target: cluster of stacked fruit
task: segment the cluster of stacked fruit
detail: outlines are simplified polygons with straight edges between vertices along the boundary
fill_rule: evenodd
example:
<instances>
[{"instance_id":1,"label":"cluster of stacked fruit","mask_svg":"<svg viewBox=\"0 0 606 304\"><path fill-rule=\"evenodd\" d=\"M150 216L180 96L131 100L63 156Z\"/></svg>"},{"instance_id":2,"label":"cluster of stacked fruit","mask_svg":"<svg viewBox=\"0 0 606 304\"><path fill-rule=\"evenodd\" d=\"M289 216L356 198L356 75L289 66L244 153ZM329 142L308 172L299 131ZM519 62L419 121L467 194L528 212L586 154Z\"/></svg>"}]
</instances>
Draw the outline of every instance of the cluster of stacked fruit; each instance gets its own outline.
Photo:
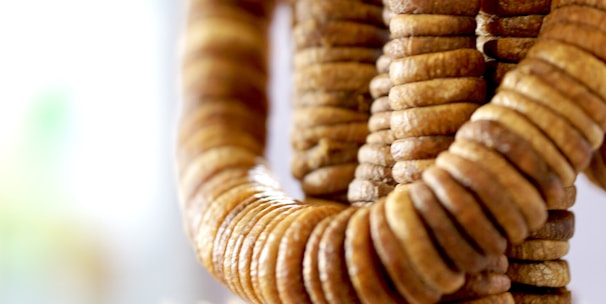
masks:
<instances>
[{"instance_id":1,"label":"cluster of stacked fruit","mask_svg":"<svg viewBox=\"0 0 606 304\"><path fill-rule=\"evenodd\" d=\"M374 65L380 53L380 49L388 37L388 30L383 26L381 2L371 3L344 0L334 1L298 0L292 2L294 19L293 38L295 46L294 65L294 77L295 81L294 96L293 132L290 139L294 152L291 164L291 170L295 178L300 179L303 191L307 196L346 202L348 185L353 179L356 172L358 151L368 134L367 125L372 98L369 91L369 82L377 74Z\"/></svg>"},{"instance_id":2,"label":"cluster of stacked fruit","mask_svg":"<svg viewBox=\"0 0 606 304\"><path fill-rule=\"evenodd\" d=\"M348 190L348 200L355 205L363 206L383 197L394 190L396 183L391 172L395 163L391 154L391 145L393 141L393 135L390 128L391 115L392 111L389 101L389 92L392 86L389 76L389 66L391 62L391 58L383 52L376 62L377 75L371 81L369 85L370 92L373 99L370 109L370 115L368 123L369 134L366 139L366 143L359 149L357 157L358 164L356 168L355 178L350 184ZM383 23L388 27L393 13L389 8L388 2L383 7Z\"/></svg>"},{"instance_id":3,"label":"cluster of stacked fruit","mask_svg":"<svg viewBox=\"0 0 606 304\"><path fill-rule=\"evenodd\" d=\"M535 1L518 4L514 1L485 1L483 11L478 17L478 32L483 38L479 47L487 55L495 59L489 62L487 76L491 88L497 88L502 96L516 90L532 100L538 100L548 107L547 112L565 116L568 110L575 112L583 112L570 106L576 98L566 98L553 86L551 81L562 81L555 76L560 72L539 57L527 56L528 51L535 43L540 31L544 40L551 38L561 42L565 32L554 35L554 31L571 31L571 27L578 27L574 20L583 9L572 3L553 2L554 7L567 6L548 16L552 1ZM568 241L574 233L574 215L566 210L575 203L576 189L573 184L567 184L565 190L566 194L561 204L550 206L547 223L542 227L532 232L527 240L520 244L509 246L507 254L511 260L508 275L514 281L512 292L517 303L533 303L537 301L548 303L570 303L570 293L564 288L570 280L568 264L560 258L568 253L569 246ZM580 126L580 121L591 121L587 114L567 113L577 118L568 120L579 130L589 130L593 127ZM586 138L593 138L596 143L601 133L595 124L592 132L586 132ZM521 60L520 68L514 69ZM522 82L526 86L517 86Z\"/></svg>"},{"instance_id":4,"label":"cluster of stacked fruit","mask_svg":"<svg viewBox=\"0 0 606 304\"><path fill-rule=\"evenodd\" d=\"M478 49L484 53L488 58L486 77L490 91L494 92L507 72L515 68L516 64L523 59L530 48L535 42L545 17L550 11L551 0L529 1L495 0L483 0L481 10L477 17L478 25L477 30L478 38Z\"/></svg>"},{"instance_id":5,"label":"cluster of stacked fruit","mask_svg":"<svg viewBox=\"0 0 606 304\"><path fill-rule=\"evenodd\" d=\"M295 1L295 114L292 144L300 154L333 151L308 163L300 176L308 196L342 199L350 181L356 174L358 152L335 161L331 154L343 155L341 147L374 144L370 136L385 137L382 148L389 144L394 166L391 177L400 184L387 195L358 206L316 199L299 202L284 194L262 157L265 141L268 23L274 3L267 1L242 1L192 0L183 74L184 104L179 133L179 176L186 226L201 261L208 270L242 298L253 303L428 303L447 302L470 303L503 303L543 301L571 301L568 292L561 288L569 282L568 265L559 259L568 251L567 241L573 234L574 217L566 210L574 203L576 175L587 168L596 150L601 147L606 129L606 56L601 21L606 19L606 2L594 0L552 0L552 11L544 20L539 36L522 61L504 77L494 97L484 106L486 95L484 55L475 49L475 17L480 9L480 1L451 1L390 0L384 10L380 2L346 1ZM389 20L391 37L381 61L377 52L386 40L382 20ZM345 174L317 173L333 167L349 166ZM370 104L370 93L389 102ZM369 108L374 108L378 118L371 123ZM373 59L378 62L380 76L370 85L377 73Z\"/></svg>"}]
</instances>

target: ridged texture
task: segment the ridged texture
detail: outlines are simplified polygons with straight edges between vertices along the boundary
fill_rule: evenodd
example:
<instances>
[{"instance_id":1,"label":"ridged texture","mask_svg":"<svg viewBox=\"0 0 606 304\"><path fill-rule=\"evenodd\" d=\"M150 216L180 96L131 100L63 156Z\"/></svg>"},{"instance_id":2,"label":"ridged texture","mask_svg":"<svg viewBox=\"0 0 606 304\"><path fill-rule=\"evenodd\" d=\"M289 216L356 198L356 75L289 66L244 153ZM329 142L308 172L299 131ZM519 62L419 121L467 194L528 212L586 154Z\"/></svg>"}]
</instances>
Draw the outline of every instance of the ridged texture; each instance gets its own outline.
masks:
<instances>
[{"instance_id":1,"label":"ridged texture","mask_svg":"<svg viewBox=\"0 0 606 304\"><path fill-rule=\"evenodd\" d=\"M349 183L361 173L357 169L357 160L358 152L369 132L368 125L372 96L376 90L373 86L373 78L377 74L374 64L380 54L380 49L389 35L382 21L382 6L366 2L342 0L325 1L321 0L297 0L291 2L293 9L293 35L295 46L293 71L294 75L293 112L291 143L294 153L291 159L291 170L294 177L301 181L302 189L306 196L347 202L347 191Z\"/></svg>"},{"instance_id":2,"label":"ridged texture","mask_svg":"<svg viewBox=\"0 0 606 304\"><path fill-rule=\"evenodd\" d=\"M389 77L389 66L393 58L382 50L381 55L376 61L377 76L372 79L369 86L372 101L368 123L369 134L364 145L359 149L357 157L358 165L356 169L354 180L348 185L348 200L355 205L366 205L384 197L394 189L397 184L392 173L395 162L390 151L393 138L390 126L392 110L389 100L389 92L393 85ZM390 19L393 13L388 6L382 6L383 24L388 27Z\"/></svg>"},{"instance_id":3,"label":"ridged texture","mask_svg":"<svg viewBox=\"0 0 606 304\"><path fill-rule=\"evenodd\" d=\"M562 98L562 94L550 86L550 81L541 76L548 72L549 65L529 57L522 67L509 74L505 73L515 68L526 56L541 31L544 37L554 38L553 32L569 26L564 18L559 17L563 12L547 17L551 7L551 0L536 1L532 5L511 10L519 1L507 0L496 2L496 5L484 5L477 19L479 24L477 32L480 37L477 48L487 55L488 65L486 76L490 90L506 92L510 90L517 91L547 107L549 111L555 112L555 117L564 116L591 144L598 144L603 132L582 109L572 106L573 99ZM509 246L507 253L510 264L507 274L513 283L511 291L517 304L535 301L550 303L557 299L557 303L571 303L570 292L564 287L570 282L570 274L568 264L561 260L569 251L569 240L574 232L574 214L567 211L576 201L576 187L568 183L565 188L566 194L560 204L548 205L549 216L545 225L535 230L523 243ZM521 104L507 102L506 99L497 99L504 104L515 105ZM515 110L524 112L521 106L516 106ZM522 85L518 85L522 79L526 79ZM555 280L549 276L556 276Z\"/></svg>"},{"instance_id":4,"label":"ridged texture","mask_svg":"<svg viewBox=\"0 0 606 304\"><path fill-rule=\"evenodd\" d=\"M564 186L570 185L578 173L587 167L594 152L603 142L586 137L595 126L606 126L606 112L600 112L606 100L603 82L606 77L606 65L599 46L561 37L557 31L546 37L541 36L516 69L523 72L512 87L498 92L489 104L479 108L457 134L449 150L438 155L435 165L423 172L421 180L393 191L385 198L362 208L315 199L300 203L282 192L263 158L267 109L267 67L268 23L274 3L270 1L237 1L193 0L185 45L183 73L183 103L179 129L178 155L180 190L185 226L200 260L207 270L245 300L252 303L403 303L435 303L460 290L479 290L473 282L485 280L491 286L507 287L504 277L475 278L467 272L503 271L502 255L508 242L519 244L547 222L549 206L566 206ZM525 72L540 65L556 71L563 79L569 79L566 92L590 92L598 103L573 102L574 107L592 117L586 129L580 129L571 114L557 112L528 94L523 88L532 78ZM464 15L478 8L468 1L462 6L443 5L449 1L393 1L389 2L394 13L428 13L440 2L440 14ZM432 70L427 67L447 60L440 57L414 65L425 71L412 75L407 68L389 75L393 84L407 80L421 81L433 76L455 77L460 70ZM492 296L478 295L479 299L464 299L463 303L513 303L512 295L495 288L480 288ZM580 14L590 13L592 5L604 10L594 1L583 1ZM521 189L532 198L520 205L516 192ZM558 275L546 281L553 285L566 284ZM342 84L334 83L336 89L357 82L353 76ZM538 268L562 269L562 263L556 262ZM374 270L373 282L360 273L364 270ZM460 248L446 247L458 234ZM227 34L213 36L219 23ZM456 251L465 247L472 255L463 257ZM346 137L349 133L342 131L325 136ZM534 265L517 265L518 269L533 269ZM564 94L563 99L577 101L575 97ZM539 282L536 277L528 277L529 283ZM336 40L347 44L347 36ZM357 29L360 35L369 34L363 29ZM493 163L502 171L494 172Z\"/></svg>"}]
</instances>

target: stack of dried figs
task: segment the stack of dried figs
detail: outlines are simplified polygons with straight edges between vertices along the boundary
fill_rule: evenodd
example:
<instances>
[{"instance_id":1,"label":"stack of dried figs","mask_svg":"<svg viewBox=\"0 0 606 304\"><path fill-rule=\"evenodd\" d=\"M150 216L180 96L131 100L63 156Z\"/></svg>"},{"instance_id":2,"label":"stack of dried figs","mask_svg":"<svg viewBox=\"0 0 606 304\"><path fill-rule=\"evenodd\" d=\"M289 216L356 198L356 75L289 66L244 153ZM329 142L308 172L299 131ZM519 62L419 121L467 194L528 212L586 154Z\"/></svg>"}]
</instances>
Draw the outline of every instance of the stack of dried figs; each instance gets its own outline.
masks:
<instances>
[{"instance_id":1,"label":"stack of dried figs","mask_svg":"<svg viewBox=\"0 0 606 304\"><path fill-rule=\"evenodd\" d=\"M301 180L302 189L307 196L323 198L346 202L348 185L353 180L357 164L357 154L368 133L369 108L372 100L369 90L369 82L376 75L375 62L389 34L383 23L381 2L367 2L343 0L337 1L309 0L293 0L293 38L295 46L294 65L294 96L293 131L291 135L291 142L294 152L291 165L291 170L295 178Z\"/></svg>"},{"instance_id":2,"label":"stack of dried figs","mask_svg":"<svg viewBox=\"0 0 606 304\"><path fill-rule=\"evenodd\" d=\"M186 228L202 264L219 280L250 303L570 303L570 294L564 288L570 279L568 265L563 259L574 231L574 215L566 210L574 204L576 175L586 169L602 145L606 128L606 35L602 24L606 19L606 2L595 0L512 1L398 0L382 1L310 0L293 1L295 57L294 76L295 82L292 144L295 149L292 171L301 181L308 200L300 202L283 193L263 158L267 112L267 67L268 25L275 2L259 0L192 0L185 43L183 74L183 108L179 127L178 156L180 192ZM522 14L543 15L539 35L522 52L518 38L489 38L481 44L485 54L476 49L476 29L487 35L519 37L527 29ZM498 79L486 77L485 55L513 65L486 105L488 92ZM599 165L592 164L591 176L602 174ZM382 188L355 188L363 181Z\"/></svg>"}]
</instances>

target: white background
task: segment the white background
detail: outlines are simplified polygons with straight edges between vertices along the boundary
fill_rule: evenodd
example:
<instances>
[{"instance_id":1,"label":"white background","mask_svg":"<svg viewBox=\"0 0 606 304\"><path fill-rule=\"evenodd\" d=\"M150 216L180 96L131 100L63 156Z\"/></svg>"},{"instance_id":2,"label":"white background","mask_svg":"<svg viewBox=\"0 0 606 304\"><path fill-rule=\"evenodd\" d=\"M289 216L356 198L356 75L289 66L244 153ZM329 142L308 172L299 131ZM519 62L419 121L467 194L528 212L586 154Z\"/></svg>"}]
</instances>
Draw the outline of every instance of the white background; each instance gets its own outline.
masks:
<instances>
[{"instance_id":1,"label":"white background","mask_svg":"<svg viewBox=\"0 0 606 304\"><path fill-rule=\"evenodd\" d=\"M199 266L183 233L176 195L172 157L178 98L178 36L183 23L185 2L165 0L22 0L18 1L0 0L0 169L0 303L202 303L224 303L233 298ZM606 238L601 232L606 229L606 194L590 186L581 176L578 183L579 195L575 209L577 225L569 256L573 279L571 286L579 303L602 303L606 269ZM273 29L272 108L269 158L288 192L299 198L299 190L289 174L290 60L291 53L288 10L281 8Z\"/></svg>"}]
</instances>

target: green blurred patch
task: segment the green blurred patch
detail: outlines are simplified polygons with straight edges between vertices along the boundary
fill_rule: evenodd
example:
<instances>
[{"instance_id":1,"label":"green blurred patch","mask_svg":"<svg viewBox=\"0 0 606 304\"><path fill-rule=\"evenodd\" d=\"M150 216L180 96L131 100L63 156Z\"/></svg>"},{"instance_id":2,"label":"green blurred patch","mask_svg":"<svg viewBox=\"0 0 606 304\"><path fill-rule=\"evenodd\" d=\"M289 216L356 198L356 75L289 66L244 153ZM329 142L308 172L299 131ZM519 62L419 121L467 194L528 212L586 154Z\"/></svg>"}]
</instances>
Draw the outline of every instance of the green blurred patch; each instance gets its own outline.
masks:
<instances>
[{"instance_id":1,"label":"green blurred patch","mask_svg":"<svg viewBox=\"0 0 606 304\"><path fill-rule=\"evenodd\" d=\"M64 210L60 207L68 201L67 186L64 178L71 124L71 117L72 109L68 90L63 88L50 88L35 95L33 99L28 102L29 106L17 129L11 130L17 134L18 140L12 143L5 143L0 147L5 153L1 154L0 163L0 206L0 237L15 233L26 228L32 229L31 224L53 216L59 216ZM10 112L3 115L11 115Z\"/></svg>"},{"instance_id":2,"label":"green blurred patch","mask_svg":"<svg viewBox=\"0 0 606 304\"><path fill-rule=\"evenodd\" d=\"M73 104L68 88L53 87L37 93L30 104L17 130L18 141L0 148L9 153L0 154L0 303L84 303L98 297L104 284L106 263L97 241L75 216L69 194L69 184L66 178L73 141L72 135L75 129ZM63 300L62 299L88 299L87 301Z\"/></svg>"},{"instance_id":3,"label":"green blurred patch","mask_svg":"<svg viewBox=\"0 0 606 304\"><path fill-rule=\"evenodd\" d=\"M62 156L68 143L73 120L72 115L73 111L69 91L63 88L51 88L40 92L34 99L24 121L24 150L30 152L28 156L35 160L39 164L53 164Z\"/></svg>"},{"instance_id":4,"label":"green blurred patch","mask_svg":"<svg viewBox=\"0 0 606 304\"><path fill-rule=\"evenodd\" d=\"M35 95L23 120L22 129L17 131L21 140L17 142L17 146L9 157L11 166L9 176L4 177L12 180L14 188L8 191L15 195L26 198L26 205L32 204L41 207L53 205L66 199L66 187L64 175L69 156L70 133L73 126L72 112L73 112L69 91L65 88L58 87L46 89Z\"/></svg>"},{"instance_id":5,"label":"green blurred patch","mask_svg":"<svg viewBox=\"0 0 606 304\"><path fill-rule=\"evenodd\" d=\"M65 185L61 181L61 176L64 169L61 163L65 152L69 127L70 104L67 89L54 88L38 93L34 99L28 102L30 108L20 120L22 122L15 131L19 139L13 143L7 143L1 148L9 153L3 153L0 162L0 229L0 242L9 240L21 234L31 232L36 227L35 223L45 222L52 214L60 212L58 206L65 202L67 198Z\"/></svg>"}]
</instances>

